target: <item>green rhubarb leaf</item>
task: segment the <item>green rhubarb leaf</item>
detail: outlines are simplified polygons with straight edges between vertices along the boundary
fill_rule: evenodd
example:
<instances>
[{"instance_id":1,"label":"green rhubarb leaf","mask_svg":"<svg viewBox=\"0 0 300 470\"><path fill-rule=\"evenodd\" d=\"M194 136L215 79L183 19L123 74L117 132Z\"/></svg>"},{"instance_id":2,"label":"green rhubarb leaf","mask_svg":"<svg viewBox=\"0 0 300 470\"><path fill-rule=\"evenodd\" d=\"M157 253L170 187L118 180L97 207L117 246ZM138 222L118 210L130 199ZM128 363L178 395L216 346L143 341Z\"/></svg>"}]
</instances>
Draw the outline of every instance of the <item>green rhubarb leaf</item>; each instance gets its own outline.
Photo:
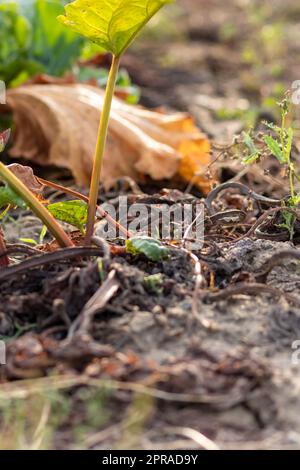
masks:
<instances>
[{"instance_id":1,"label":"green rhubarb leaf","mask_svg":"<svg viewBox=\"0 0 300 470\"><path fill-rule=\"evenodd\" d=\"M172 2L174 0L77 0L65 6L65 15L58 16L58 20L78 33L86 37L106 50L118 57L122 55L141 30L156 13L165 5Z\"/></svg>"},{"instance_id":2,"label":"green rhubarb leaf","mask_svg":"<svg viewBox=\"0 0 300 470\"><path fill-rule=\"evenodd\" d=\"M56 219L74 226L84 233L84 226L87 221L87 205L84 201L75 200L73 201L60 202L52 204L47 207L50 212Z\"/></svg>"},{"instance_id":3,"label":"green rhubarb leaf","mask_svg":"<svg viewBox=\"0 0 300 470\"><path fill-rule=\"evenodd\" d=\"M127 252L135 255L142 254L152 261L159 261L164 258L168 256L169 252L168 248L162 245L160 241L149 237L134 237L126 240L126 250Z\"/></svg>"}]
</instances>

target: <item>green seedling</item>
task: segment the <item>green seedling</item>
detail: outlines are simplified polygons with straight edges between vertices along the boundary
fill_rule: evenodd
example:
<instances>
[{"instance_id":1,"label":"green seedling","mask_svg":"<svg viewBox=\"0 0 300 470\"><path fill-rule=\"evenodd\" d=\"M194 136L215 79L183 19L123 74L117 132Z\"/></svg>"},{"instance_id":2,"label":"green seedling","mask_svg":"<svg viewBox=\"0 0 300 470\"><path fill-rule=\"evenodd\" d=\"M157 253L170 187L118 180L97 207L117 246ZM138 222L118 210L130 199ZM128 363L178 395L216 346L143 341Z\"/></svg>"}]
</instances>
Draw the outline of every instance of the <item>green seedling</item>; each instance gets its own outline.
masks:
<instances>
[{"instance_id":1,"label":"green seedling","mask_svg":"<svg viewBox=\"0 0 300 470\"><path fill-rule=\"evenodd\" d=\"M254 163L266 154L270 154L276 158L280 164L286 168L289 177L290 195L290 202L292 206L294 206L297 198L295 191L295 179L298 178L296 173L294 164L291 160L291 154L293 142L293 128L286 125L286 119L289 112L289 103L288 99L284 99L279 105L281 110L281 126L278 126L272 123L267 122L263 123L272 131L272 135L264 135L263 138L264 148L258 146L250 133L243 132L243 142L249 153L243 160L243 164L250 164Z\"/></svg>"},{"instance_id":2,"label":"green seedling","mask_svg":"<svg viewBox=\"0 0 300 470\"><path fill-rule=\"evenodd\" d=\"M112 63L107 83L104 103L101 115L93 167L90 189L87 225L85 243L89 244L93 235L103 156L106 142L110 113L121 57L142 29L157 12L165 5L174 0L77 0L65 6L65 15L58 16L58 20L76 32L87 38L103 49L112 54Z\"/></svg>"},{"instance_id":3,"label":"green seedling","mask_svg":"<svg viewBox=\"0 0 300 470\"><path fill-rule=\"evenodd\" d=\"M23 243L35 246L40 245L38 244L42 245L44 241L44 239L47 233L47 227L44 225L37 240L30 238L19 238L19 240Z\"/></svg>"},{"instance_id":4,"label":"green seedling","mask_svg":"<svg viewBox=\"0 0 300 470\"><path fill-rule=\"evenodd\" d=\"M243 142L248 151L248 155L243 160L243 164L251 164L256 162L263 156L267 154L275 157L285 170L288 176L290 195L288 199L284 202L288 207L297 208L300 202L300 194L295 191L295 181L300 179L296 172L294 164L291 159L291 155L293 142L293 128L287 125L287 119L289 112L289 101L286 97L279 105L281 112L281 124L280 126L267 122L264 123L271 133L263 136L262 140L263 146L256 144L254 139L250 133L243 133ZM295 216L288 212L283 212L283 216L284 222L278 226L288 229L291 239L293 239Z\"/></svg>"},{"instance_id":5,"label":"green seedling","mask_svg":"<svg viewBox=\"0 0 300 470\"><path fill-rule=\"evenodd\" d=\"M272 155L278 160L280 164L285 166L288 172L289 178L290 189L291 199L291 204L294 205L293 200L295 197L295 193L294 184L296 176L295 167L291 160L291 155L293 140L293 131L292 127L287 127L286 123L286 119L289 112L289 102L286 98L279 105L281 109L281 126L277 126L273 124L269 123L265 123L269 129L273 130L275 137L268 135L264 137L264 141Z\"/></svg>"},{"instance_id":6,"label":"green seedling","mask_svg":"<svg viewBox=\"0 0 300 470\"><path fill-rule=\"evenodd\" d=\"M27 186L10 169L0 162L0 178L4 185L0 187L0 208L4 206L4 212L9 207L29 207L40 219L56 239L61 247L68 247L73 246L71 239L59 224L56 219L75 226L84 234L84 229L86 225L85 244L90 244L94 230L102 163L106 141L112 101L118 76L119 66L121 57L142 29L155 14L165 5L174 0L77 0L65 6L65 15L61 15L57 18L61 23L71 28L72 34L76 32L112 54L112 63L107 82L104 103L101 115L94 160L88 203L81 201L68 201L45 206ZM150 259L159 259L165 248L157 246L150 250ZM4 149L9 136L9 131L0 134L0 152ZM148 250L148 244L146 243L146 254Z\"/></svg>"}]
</instances>

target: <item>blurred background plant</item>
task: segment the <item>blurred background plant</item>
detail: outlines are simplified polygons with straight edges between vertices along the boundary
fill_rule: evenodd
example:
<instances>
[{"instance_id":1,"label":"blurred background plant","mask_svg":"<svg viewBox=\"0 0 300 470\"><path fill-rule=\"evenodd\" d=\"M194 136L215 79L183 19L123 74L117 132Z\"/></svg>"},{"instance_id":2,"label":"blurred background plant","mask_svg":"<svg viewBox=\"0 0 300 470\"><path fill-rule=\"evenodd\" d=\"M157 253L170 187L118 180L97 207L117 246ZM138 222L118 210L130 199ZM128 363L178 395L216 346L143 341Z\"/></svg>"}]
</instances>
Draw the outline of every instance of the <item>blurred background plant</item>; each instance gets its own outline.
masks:
<instances>
[{"instance_id":1,"label":"blurred background plant","mask_svg":"<svg viewBox=\"0 0 300 470\"><path fill-rule=\"evenodd\" d=\"M99 47L87 41L67 28L57 21L56 17L63 13L63 7L67 0L15 0L9 1L0 0L0 80L4 81L7 87L16 87L22 84L37 74L44 73L49 75L59 77L72 70L76 79L80 81L94 80L100 86L105 86L107 81L108 73L106 69L82 65L78 65L79 60L88 60L97 53L101 52ZM139 99L139 93L138 88L133 86L127 72L123 69L120 70L117 86L121 88L126 88L128 97L127 101L135 104Z\"/></svg>"},{"instance_id":2,"label":"blurred background plant","mask_svg":"<svg viewBox=\"0 0 300 470\"><path fill-rule=\"evenodd\" d=\"M75 390L58 390L54 389L31 392L25 398L11 398L8 393L8 397L0 402L0 450L45 450L57 446L62 447L67 444L66 440L71 443L73 449L81 449L87 436L96 434L100 427L106 424L110 416L110 411L107 407L107 401L110 395L109 388L79 388ZM64 435L64 441L61 442L60 432ZM66 435L65 431L67 425L69 430Z\"/></svg>"},{"instance_id":3,"label":"blurred background plant","mask_svg":"<svg viewBox=\"0 0 300 470\"><path fill-rule=\"evenodd\" d=\"M46 73L51 75L60 76L72 67L74 63L80 56L84 43L80 37L57 23L56 16L63 11L63 0L26 0L28 1L18 0L9 2L0 0L0 78L9 86L18 86L37 73Z\"/></svg>"}]
</instances>

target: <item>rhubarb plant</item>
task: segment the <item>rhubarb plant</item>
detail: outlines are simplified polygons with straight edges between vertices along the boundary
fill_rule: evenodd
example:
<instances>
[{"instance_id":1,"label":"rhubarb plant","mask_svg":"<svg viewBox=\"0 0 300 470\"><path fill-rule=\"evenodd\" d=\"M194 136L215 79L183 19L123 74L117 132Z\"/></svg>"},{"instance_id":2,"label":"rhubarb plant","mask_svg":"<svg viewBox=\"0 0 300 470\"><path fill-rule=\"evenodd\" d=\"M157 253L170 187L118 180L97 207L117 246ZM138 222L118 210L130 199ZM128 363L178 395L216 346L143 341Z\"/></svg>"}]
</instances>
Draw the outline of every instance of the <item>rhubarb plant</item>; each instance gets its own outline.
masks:
<instances>
[{"instance_id":1,"label":"rhubarb plant","mask_svg":"<svg viewBox=\"0 0 300 470\"><path fill-rule=\"evenodd\" d=\"M174 0L77 0L65 6L65 14L58 17L58 20L76 32L87 38L112 55L112 63L106 89L105 98L101 116L95 153L90 189L85 243L89 244L93 235L102 164L108 129L110 113L121 57L147 23L161 8Z\"/></svg>"},{"instance_id":2,"label":"rhubarb plant","mask_svg":"<svg viewBox=\"0 0 300 470\"><path fill-rule=\"evenodd\" d=\"M73 242L57 220L70 224L78 228L85 236L85 245L90 244L93 236L103 156L106 142L111 106L115 89L121 57L142 29L157 12L165 5L174 0L77 0L65 6L65 14L58 17L59 21L81 35L87 38L112 55L112 63L106 87L104 103L101 115L95 152L88 204L84 201L70 201L53 204L46 206L28 186L12 169L0 162L0 180L3 184L0 188L0 205L5 211L10 207L29 207L53 235L61 247L73 247ZM10 134L10 130L0 134L0 152L4 149ZM150 257L156 257L151 250ZM138 252L141 247L136 247ZM140 250L143 252L143 245Z\"/></svg>"}]
</instances>

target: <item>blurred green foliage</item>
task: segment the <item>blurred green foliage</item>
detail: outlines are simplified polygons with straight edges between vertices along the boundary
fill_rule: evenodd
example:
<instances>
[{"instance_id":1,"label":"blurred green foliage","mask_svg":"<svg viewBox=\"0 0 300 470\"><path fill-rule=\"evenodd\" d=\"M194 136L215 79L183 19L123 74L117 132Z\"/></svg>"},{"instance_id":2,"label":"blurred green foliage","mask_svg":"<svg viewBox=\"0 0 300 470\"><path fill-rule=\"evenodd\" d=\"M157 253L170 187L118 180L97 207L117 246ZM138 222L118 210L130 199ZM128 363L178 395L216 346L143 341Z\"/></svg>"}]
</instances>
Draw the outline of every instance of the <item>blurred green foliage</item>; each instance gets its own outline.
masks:
<instances>
[{"instance_id":1,"label":"blurred green foliage","mask_svg":"<svg viewBox=\"0 0 300 470\"><path fill-rule=\"evenodd\" d=\"M105 87L108 80L109 72L107 69L84 66L74 68L74 72L76 77L79 81L84 82L94 79L100 87ZM129 104L137 104L140 99L140 89L132 83L131 79L126 69L121 68L119 71L116 86L126 91L126 95L123 99Z\"/></svg>"},{"instance_id":2,"label":"blurred green foliage","mask_svg":"<svg viewBox=\"0 0 300 470\"><path fill-rule=\"evenodd\" d=\"M0 0L0 78L9 86L16 86L22 83L35 74L41 72L59 76L71 67L74 62L80 55L84 42L80 37L58 23L55 17L63 11L63 2L59 0L29 0L25 1L19 0L9 2Z\"/></svg>"}]
</instances>

